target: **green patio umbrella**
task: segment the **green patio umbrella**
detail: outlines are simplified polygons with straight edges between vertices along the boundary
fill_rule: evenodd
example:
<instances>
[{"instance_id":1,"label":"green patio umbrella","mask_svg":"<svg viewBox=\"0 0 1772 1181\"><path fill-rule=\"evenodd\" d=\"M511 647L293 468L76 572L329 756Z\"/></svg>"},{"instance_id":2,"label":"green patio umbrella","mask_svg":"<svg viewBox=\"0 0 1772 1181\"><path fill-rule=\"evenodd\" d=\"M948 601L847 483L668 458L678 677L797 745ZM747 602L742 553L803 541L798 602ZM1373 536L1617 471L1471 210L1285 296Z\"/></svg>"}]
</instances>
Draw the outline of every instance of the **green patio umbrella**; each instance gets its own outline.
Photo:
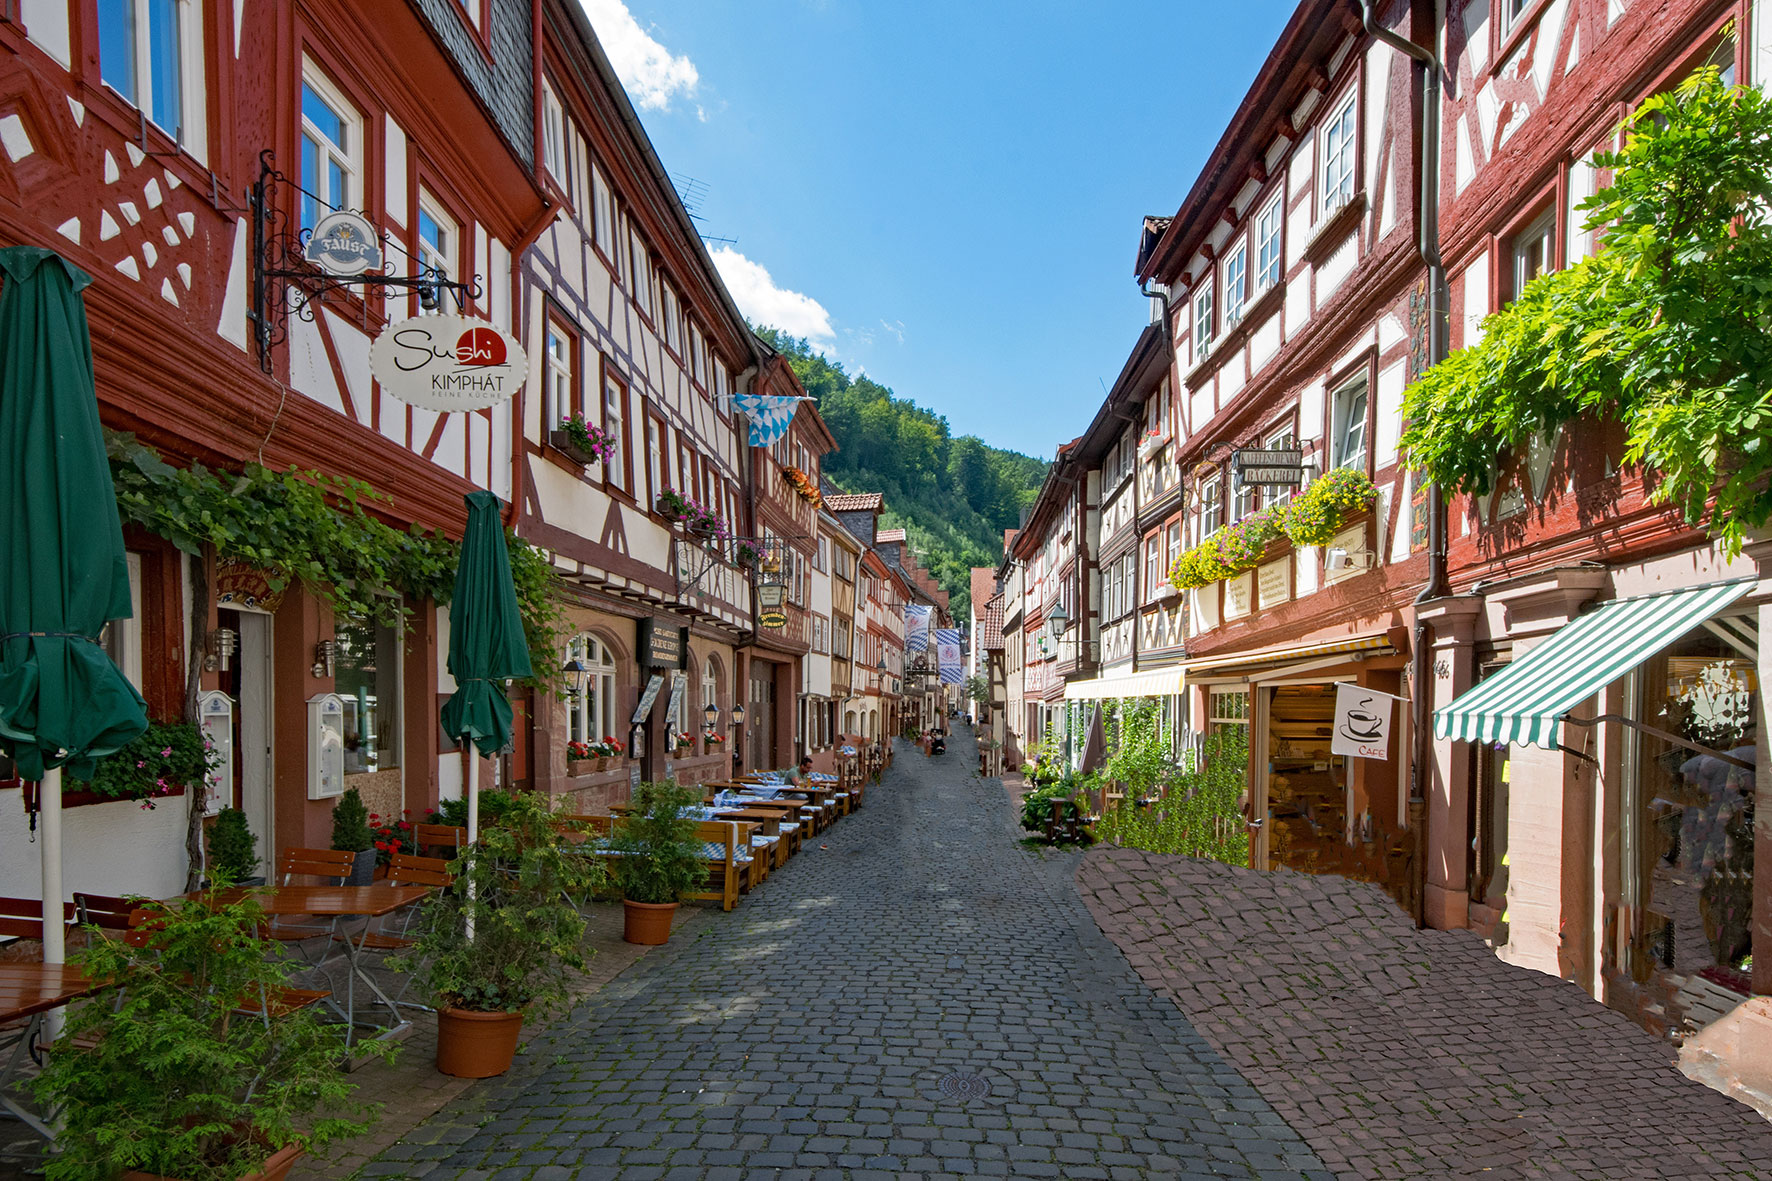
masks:
<instances>
[{"instance_id":1,"label":"green patio umbrella","mask_svg":"<svg viewBox=\"0 0 1772 1181\"><path fill-rule=\"evenodd\" d=\"M485 490L466 495L468 514L450 609L450 638L447 668L459 686L440 710L443 731L459 743L471 741L483 757L511 748L513 710L503 691L503 681L533 674L515 590L497 496ZM469 842L478 839L478 758L470 758L467 790Z\"/></svg>"},{"instance_id":2,"label":"green patio umbrella","mask_svg":"<svg viewBox=\"0 0 1772 1181\"><path fill-rule=\"evenodd\" d=\"M132 615L127 563L114 489L99 421L86 313L79 293L92 279L49 249L17 246L0 251L0 452L7 460L0 468L0 746L13 756L23 779L41 781L41 848L45 961L62 962L64 947L58 909L62 898L60 799L62 769L89 778L98 759L123 747L146 728L145 703L97 643L105 622Z\"/></svg>"}]
</instances>

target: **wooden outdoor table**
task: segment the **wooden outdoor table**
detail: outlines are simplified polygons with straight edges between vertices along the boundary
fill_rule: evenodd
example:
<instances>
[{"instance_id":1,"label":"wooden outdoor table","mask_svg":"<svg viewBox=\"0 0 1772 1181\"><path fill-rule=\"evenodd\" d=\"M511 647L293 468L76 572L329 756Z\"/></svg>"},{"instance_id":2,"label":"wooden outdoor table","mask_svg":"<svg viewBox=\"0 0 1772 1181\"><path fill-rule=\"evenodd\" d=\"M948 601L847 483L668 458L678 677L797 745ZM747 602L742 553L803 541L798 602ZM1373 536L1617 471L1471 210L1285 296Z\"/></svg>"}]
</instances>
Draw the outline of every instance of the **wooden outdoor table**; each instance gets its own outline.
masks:
<instances>
[{"instance_id":1,"label":"wooden outdoor table","mask_svg":"<svg viewBox=\"0 0 1772 1181\"><path fill-rule=\"evenodd\" d=\"M51 1128L9 1096L7 1090L40 1033L43 1020L49 1012L79 998L92 995L108 985L90 980L77 968L64 964L0 963L0 1024L28 1019L5 1062L0 1065L0 1107L49 1141L55 1138Z\"/></svg>"},{"instance_id":2,"label":"wooden outdoor table","mask_svg":"<svg viewBox=\"0 0 1772 1181\"><path fill-rule=\"evenodd\" d=\"M251 896L269 916L305 915L334 918L334 934L340 921L355 918L363 919L360 935L354 940L347 930L339 937L350 971L347 977L346 1003L342 1012L332 996L325 1001L345 1022L347 1050L354 1039L355 1026L362 1023L378 1030L377 1038L389 1038L405 1030L411 1024L401 1018L397 1005L362 968L361 955L374 920L422 900L434 892L434 887L375 885L356 887L312 886L233 887L223 891L186 893L182 898L199 901L212 897L227 905ZM368 1020L359 1023L355 1009L355 984L360 978L392 1017L387 1026ZM322 957L314 969L321 970L329 957Z\"/></svg>"}]
</instances>

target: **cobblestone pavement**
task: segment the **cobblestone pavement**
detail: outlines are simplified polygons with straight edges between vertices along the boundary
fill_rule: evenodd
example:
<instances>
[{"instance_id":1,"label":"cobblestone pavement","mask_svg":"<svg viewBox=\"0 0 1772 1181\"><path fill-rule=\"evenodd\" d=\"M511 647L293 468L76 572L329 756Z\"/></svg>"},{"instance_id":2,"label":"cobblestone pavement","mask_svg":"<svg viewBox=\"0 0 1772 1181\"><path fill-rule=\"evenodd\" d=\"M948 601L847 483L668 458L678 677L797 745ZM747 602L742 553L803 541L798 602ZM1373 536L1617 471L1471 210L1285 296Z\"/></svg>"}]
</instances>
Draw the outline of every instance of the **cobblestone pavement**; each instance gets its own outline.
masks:
<instances>
[{"instance_id":1,"label":"cobblestone pavement","mask_svg":"<svg viewBox=\"0 0 1772 1181\"><path fill-rule=\"evenodd\" d=\"M975 745L959 734L947 754L929 761L906 745L864 808L815 841L729 915L717 913L639 964L534 1042L509 1076L476 1088L382 1154L361 1175L442 1178L817 1178L874 1179L981 1175L1080 1178L1327 1178L1331 1176L1253 1088L1213 1053L1169 1004L1144 987L1090 919L1074 890L1075 855L1043 857L1018 846L1002 785L974 778ZM975 1083L941 1085L953 1075L977 1077L989 1093L971 1097Z\"/></svg>"},{"instance_id":2,"label":"cobblestone pavement","mask_svg":"<svg viewBox=\"0 0 1772 1181\"><path fill-rule=\"evenodd\" d=\"M1180 857L1098 848L1085 857L1077 881L1094 916L1148 984L1175 1001L1213 1047L1238 1067L1338 1176L1365 1178L1433 1177L1590 1178L1772 1177L1772 1126L1747 1107L1682 1077L1665 1045L1569 983L1505 964L1469 932L1419 931L1378 887L1325 876L1259 872Z\"/></svg>"}]
</instances>

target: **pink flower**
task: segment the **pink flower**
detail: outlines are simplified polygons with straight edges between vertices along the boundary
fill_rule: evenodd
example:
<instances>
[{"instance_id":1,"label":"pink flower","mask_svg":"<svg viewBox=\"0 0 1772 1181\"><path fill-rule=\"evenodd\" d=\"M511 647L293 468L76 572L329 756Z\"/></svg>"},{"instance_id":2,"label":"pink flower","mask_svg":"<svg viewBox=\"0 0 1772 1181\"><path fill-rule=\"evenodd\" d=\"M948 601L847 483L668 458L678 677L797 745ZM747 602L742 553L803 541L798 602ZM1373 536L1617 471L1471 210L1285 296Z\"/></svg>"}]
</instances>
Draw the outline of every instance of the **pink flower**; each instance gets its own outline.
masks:
<instances>
[{"instance_id":1,"label":"pink flower","mask_svg":"<svg viewBox=\"0 0 1772 1181\"><path fill-rule=\"evenodd\" d=\"M160 757L165 758L170 758L172 754L172 748L169 746L164 748L160 752Z\"/></svg>"}]
</instances>

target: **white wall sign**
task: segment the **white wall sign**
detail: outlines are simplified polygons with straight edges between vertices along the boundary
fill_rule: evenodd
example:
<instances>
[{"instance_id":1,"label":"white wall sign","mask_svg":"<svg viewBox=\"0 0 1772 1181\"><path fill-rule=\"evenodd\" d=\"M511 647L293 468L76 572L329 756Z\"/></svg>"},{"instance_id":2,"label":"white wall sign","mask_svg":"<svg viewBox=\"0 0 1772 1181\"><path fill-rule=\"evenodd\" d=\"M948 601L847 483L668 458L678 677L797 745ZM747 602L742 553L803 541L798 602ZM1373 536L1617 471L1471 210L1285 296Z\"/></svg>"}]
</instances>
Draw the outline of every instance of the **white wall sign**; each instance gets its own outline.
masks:
<instances>
[{"instance_id":1,"label":"white wall sign","mask_svg":"<svg viewBox=\"0 0 1772 1181\"><path fill-rule=\"evenodd\" d=\"M1265 610L1290 600L1292 596L1291 556L1260 566L1257 571L1258 598L1259 606Z\"/></svg>"},{"instance_id":2,"label":"white wall sign","mask_svg":"<svg viewBox=\"0 0 1772 1181\"><path fill-rule=\"evenodd\" d=\"M1246 571L1225 581L1224 615L1227 620L1243 617L1250 613L1252 602L1253 578L1251 572Z\"/></svg>"},{"instance_id":3,"label":"white wall sign","mask_svg":"<svg viewBox=\"0 0 1772 1181\"><path fill-rule=\"evenodd\" d=\"M1389 739L1395 704L1398 699L1391 695L1344 682L1337 685L1336 706L1331 752L1338 755L1387 760Z\"/></svg>"},{"instance_id":4,"label":"white wall sign","mask_svg":"<svg viewBox=\"0 0 1772 1181\"><path fill-rule=\"evenodd\" d=\"M526 356L516 340L484 321L455 315L423 315L392 325L374 340L370 355L372 375L387 393L414 406L437 411L469 411L496 405L512 397L523 386L527 373Z\"/></svg>"}]
</instances>

